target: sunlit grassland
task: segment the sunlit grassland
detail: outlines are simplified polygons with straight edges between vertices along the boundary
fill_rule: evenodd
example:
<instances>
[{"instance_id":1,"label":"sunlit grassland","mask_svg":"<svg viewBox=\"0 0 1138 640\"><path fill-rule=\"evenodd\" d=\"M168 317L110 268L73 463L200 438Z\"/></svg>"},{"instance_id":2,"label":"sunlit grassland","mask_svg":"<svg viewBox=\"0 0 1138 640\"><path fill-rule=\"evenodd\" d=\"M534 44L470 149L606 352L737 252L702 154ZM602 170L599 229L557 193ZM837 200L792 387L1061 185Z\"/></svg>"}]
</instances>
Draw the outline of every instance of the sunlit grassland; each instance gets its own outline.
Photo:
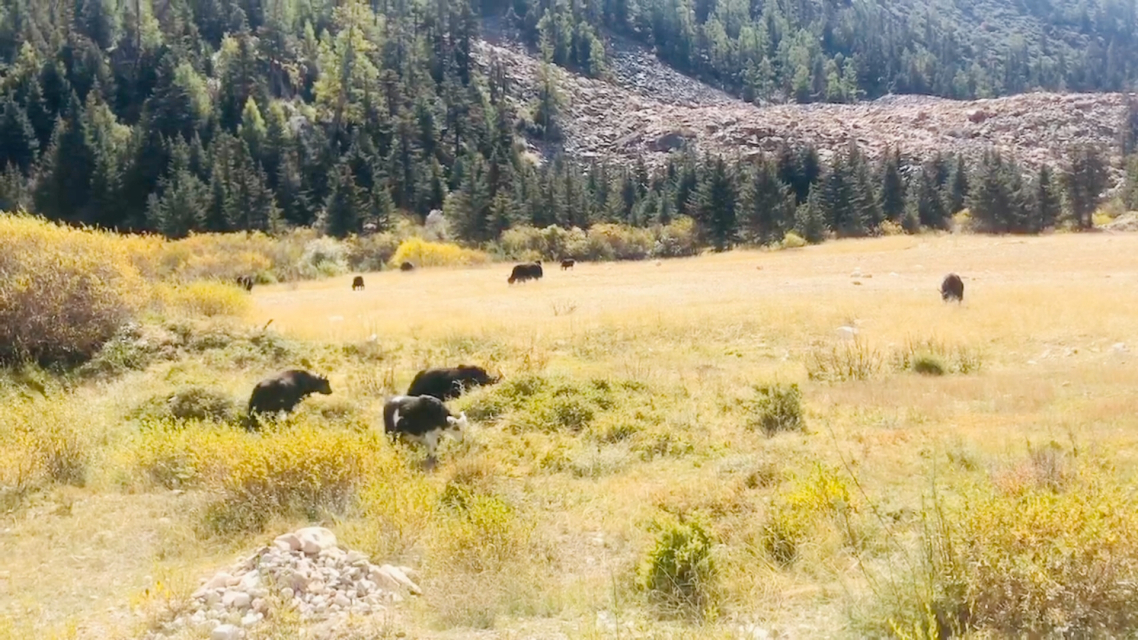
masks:
<instances>
[{"instance_id":1,"label":"sunlit grassland","mask_svg":"<svg viewBox=\"0 0 1138 640\"><path fill-rule=\"evenodd\" d=\"M742 251L655 263L583 263L568 271L547 263L542 281L508 286L509 265L365 273L366 290L352 292L351 276L254 288L251 312L215 331L232 337L111 380L82 386L60 397L60 425L79 414L88 470L83 487L51 485L27 497L0 525L0 610L15 631L80 626L79 636L130 635L153 605L155 580L188 588L239 552L305 520L298 512L274 513L258 526L236 531L204 523L203 516L259 460L273 474L276 452L301 445L321 454L358 447L358 472L335 478L353 491L353 505L313 516L336 529L344 543L421 568L426 596L403 607L396 626L415 637L438 636L548 637L620 637L740 637L739 625L751 622L793 638L860 637L883 632L897 593L926 597L915 584L938 504L962 522L958 540L974 540L1027 490L1059 476L1057 514L1080 513L1061 500L1099 496L1133 487L1138 452L1138 235L1087 234L1038 237L906 236L832 243L788 251ZM308 400L290 427L265 437L233 433L237 426L190 423L175 435L142 430L131 412L152 398L197 385L215 389L241 407L258 377L300 364L331 376L333 396ZM419 471L412 450L394 449L376 435L383 395L403 391L419 367L477 363L504 374L504 382L451 403L475 416L473 434L462 444L447 443L434 473ZM699 611L664 609L637 586L641 563L664 527L699 520L711 534L714 569ZM805 429L769 435L750 426L755 385L799 385ZM965 303L942 303L937 287L949 271L965 278ZM1128 537L1110 538L1116 566L1129 567L1138 550ZM440 506L456 493L472 496L476 518ZM945 366L944 375L923 375L900 365L921 357ZM856 376L835 377L845 369L854 353L864 361ZM173 469L183 494L153 480ZM268 349L256 338L268 321L276 342ZM1095 594L1104 609L1086 615L1109 618L1112 598ZM977 580L977 603L1000 612ZM992 506L972 521L961 504Z\"/></svg>"}]
</instances>

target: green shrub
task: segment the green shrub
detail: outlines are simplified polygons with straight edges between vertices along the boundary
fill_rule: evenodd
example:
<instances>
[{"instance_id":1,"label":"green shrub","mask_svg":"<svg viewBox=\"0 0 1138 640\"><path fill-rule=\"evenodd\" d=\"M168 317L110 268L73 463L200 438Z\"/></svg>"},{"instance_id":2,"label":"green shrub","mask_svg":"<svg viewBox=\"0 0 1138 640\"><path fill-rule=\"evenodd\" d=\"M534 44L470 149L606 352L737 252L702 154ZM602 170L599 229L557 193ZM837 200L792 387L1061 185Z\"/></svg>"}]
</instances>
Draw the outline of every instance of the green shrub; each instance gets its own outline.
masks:
<instances>
[{"instance_id":1,"label":"green shrub","mask_svg":"<svg viewBox=\"0 0 1138 640\"><path fill-rule=\"evenodd\" d=\"M997 637L1132 637L1138 630L1138 611L1133 606L1138 580L1138 501L1132 488L1107 469L1086 466L1075 471L1061 491L1045 483L1022 483L1003 489L993 483L970 487L954 500L938 495L924 514L919 559L893 590L877 593L880 607L866 624L880 632L919 637L977 636Z\"/></svg>"},{"instance_id":2,"label":"green shrub","mask_svg":"<svg viewBox=\"0 0 1138 640\"><path fill-rule=\"evenodd\" d=\"M799 479L791 489L780 494L773 504L762 534L762 544L772 559L783 565L790 565L796 560L803 545L811 536L820 535L823 529L834 529L836 524L841 529L848 542L853 543L849 515L853 508L850 491L844 479L833 469L818 465L808 477Z\"/></svg>"},{"instance_id":3,"label":"green shrub","mask_svg":"<svg viewBox=\"0 0 1138 640\"><path fill-rule=\"evenodd\" d=\"M679 216L667 225L655 229L655 241L650 257L659 258L673 258L693 256L698 254L700 249L697 228L694 220L687 216Z\"/></svg>"},{"instance_id":4,"label":"green shrub","mask_svg":"<svg viewBox=\"0 0 1138 640\"><path fill-rule=\"evenodd\" d=\"M797 384L788 385L755 386L756 398L750 404L750 428L761 428L769 437L783 431L803 431L805 427L800 391Z\"/></svg>"},{"instance_id":5,"label":"green shrub","mask_svg":"<svg viewBox=\"0 0 1138 640\"><path fill-rule=\"evenodd\" d=\"M967 374L979 371L982 363L980 355L973 350L965 347L951 346L937 339L919 340L908 339L904 346L894 352L892 360L894 368L900 371L912 371L919 374L939 376L950 373Z\"/></svg>"},{"instance_id":6,"label":"green shrub","mask_svg":"<svg viewBox=\"0 0 1138 640\"><path fill-rule=\"evenodd\" d=\"M688 521L662 525L656 536L655 542L639 566L637 585L648 594L651 603L667 614L701 617L709 613L714 604L715 594L716 566L712 557L712 537L700 521Z\"/></svg>"},{"instance_id":7,"label":"green shrub","mask_svg":"<svg viewBox=\"0 0 1138 640\"><path fill-rule=\"evenodd\" d=\"M174 423L193 420L202 422L235 423L239 417L239 408L227 392L207 387L194 385L170 393L155 395L143 402L131 412L129 417L148 423Z\"/></svg>"},{"instance_id":8,"label":"green shrub","mask_svg":"<svg viewBox=\"0 0 1138 640\"><path fill-rule=\"evenodd\" d=\"M915 358L912 364L912 370L918 374L927 375L940 376L945 374L946 368L944 364L938 357L928 354L924 354Z\"/></svg>"}]
</instances>

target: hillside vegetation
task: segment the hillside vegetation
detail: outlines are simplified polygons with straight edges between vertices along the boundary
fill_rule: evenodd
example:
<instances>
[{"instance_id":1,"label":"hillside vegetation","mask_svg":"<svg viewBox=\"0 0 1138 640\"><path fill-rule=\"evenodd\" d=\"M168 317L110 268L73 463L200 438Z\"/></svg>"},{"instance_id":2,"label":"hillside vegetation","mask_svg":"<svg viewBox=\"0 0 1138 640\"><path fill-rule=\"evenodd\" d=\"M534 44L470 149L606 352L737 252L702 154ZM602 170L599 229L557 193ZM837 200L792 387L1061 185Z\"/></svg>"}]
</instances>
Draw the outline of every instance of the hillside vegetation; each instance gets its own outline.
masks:
<instances>
[{"instance_id":1,"label":"hillside vegetation","mask_svg":"<svg viewBox=\"0 0 1138 640\"><path fill-rule=\"evenodd\" d=\"M230 284L178 278L146 266L193 245L204 257L232 255L231 236L202 236L176 242L119 237L10 217L4 231L17 263L37 272L3 281L0 306L4 319L36 319L57 299L73 310L58 345L88 327L117 329L80 369L43 369L28 361L2 369L0 382L0 638L209 638L206 623L182 625L200 583L282 533L319 523L375 563L414 567L423 592L371 614L306 623L288 599L269 598L246 628L253 638L489 637L867 638L1132 635L1138 628L1131 604L1138 571L1133 319L1138 310L1138 235L1066 234L1023 238L932 234L840 241L781 252L739 251L656 262L584 263L524 285L507 286L505 265L366 273L367 289L351 291L351 275L255 287L251 295ZM474 423L463 443L444 441L435 470L423 471L421 449L389 442L379 431L380 406L423 366L477 362L504 379L449 403ZM329 375L333 394L306 399L292 416L256 435L242 429L241 410L256 380L296 365ZM965 277L965 302L943 304L935 288L949 268ZM96 279L51 293L97 252L109 257ZM22 284L43 297L42 305L5 306ZM107 300L130 301L126 312L107 315Z\"/></svg>"},{"instance_id":2,"label":"hillside vegetation","mask_svg":"<svg viewBox=\"0 0 1138 640\"><path fill-rule=\"evenodd\" d=\"M596 23L624 31L616 48L641 40L669 43L657 53L689 73L676 55L730 86L733 66L755 62L776 70L772 93L801 94L800 79L814 100L832 63L870 98L886 90L943 93L925 86L962 73L978 84L1021 78L1023 87L1116 88L1130 75L1129 34L1134 19L1119 2L1063 9L1027 8L1034 21L1078 36L1049 37L1060 72L1029 44L1027 53L972 60L927 11L894 15L874 4L763 3L750 8L725 4L472 5L464 0L388 5L281 0L269 3L224 1L214 3L86 0L76 3L15 3L0 14L0 208L30 210L52 220L183 237L192 232L256 231L273 234L299 226L338 238L395 228L405 216L420 224L435 209L444 213L448 238L493 251L513 227L581 229L600 223L659 229L686 215L694 220L700 246L780 242L789 230L814 242L828 235L872 235L892 228L945 227L947 218L969 204L968 184L998 174L997 211L971 206L979 230L1039 231L1060 222L1054 203L1065 201L1069 218L1084 227L1105 189L1121 177L1120 153L1130 153L1138 120L1118 95L1099 101L1062 100L1033 116L1039 101L950 116L902 110L883 116L923 122L910 151L904 134L880 135L882 115L850 109L854 121L841 136L804 116L799 136L794 115L756 121L753 106L728 102L737 113L659 111L664 102L639 104L600 95L611 83L590 87L546 62L498 56L479 41L484 15L494 15L495 30L512 29L554 63L627 85L619 68L605 73ZM779 184L762 181L761 194L743 197L773 161ZM751 143L764 152L721 162L718 156ZM859 64L897 77L865 83ZM987 20L996 29L1018 24L993 10ZM744 223L746 209L771 220ZM620 124L630 117L649 123L640 129ZM679 155L645 157L645 148ZM905 199L916 201L917 214L906 214ZM960 177L947 189L949 167ZM1101 61L1093 42L1110 51ZM1051 176L1030 175L1048 164ZM987 142L1003 157L985 155ZM1108 84L1077 82L1084 75ZM1078 56L1061 53L1078 44Z\"/></svg>"}]
</instances>

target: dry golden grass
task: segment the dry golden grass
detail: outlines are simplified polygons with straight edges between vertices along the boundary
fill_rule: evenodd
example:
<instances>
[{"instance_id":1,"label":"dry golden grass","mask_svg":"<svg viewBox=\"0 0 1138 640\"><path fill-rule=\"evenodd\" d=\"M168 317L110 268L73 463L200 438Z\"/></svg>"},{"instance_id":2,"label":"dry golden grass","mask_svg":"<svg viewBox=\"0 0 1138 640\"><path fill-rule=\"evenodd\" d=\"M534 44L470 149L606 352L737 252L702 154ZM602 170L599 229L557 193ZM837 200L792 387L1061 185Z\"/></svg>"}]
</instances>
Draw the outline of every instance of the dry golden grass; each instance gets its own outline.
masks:
<instances>
[{"instance_id":1,"label":"dry golden grass","mask_svg":"<svg viewBox=\"0 0 1138 640\"><path fill-rule=\"evenodd\" d=\"M789 637L864 637L881 631L887 615L912 624L912 610L888 609L885 585L910 585L922 551L948 540L964 540L977 549L970 558L1019 562L1008 536L987 536L987 529L1018 518L1017 496L1059 490L1055 511L1031 511L1040 521L1077 530L1079 511L1096 500L1084 487L1109 487L1110 505L1134 505L1131 483L1138 474L1138 372L1134 367L1138 303L1138 235L1063 234L1044 237L898 236L768 252L739 252L652 263L580 263L570 272L548 263L543 281L509 286L509 265L365 273L366 291L351 292L351 276L255 288L248 323L283 333L192 340L177 359L60 397L88 420L85 487L66 486L37 471L39 489L1 520L0 626L47 633L74 622L81 637L130 637L139 621L125 608L155 583L193 585L235 553L305 520L286 508L251 532L200 532L213 495L191 483L181 497L155 485L148 464L185 448L221 490L235 477L226 458L265 445L264 460L299 461L287 433L301 434L326 463L335 447L351 452L352 481L333 480L356 497L326 520L353 547L420 567L427 595L402 609L411 637L608 637L612 636L738 638L740 625L755 623ZM257 378L298 364L331 374L333 397L306 400L295 425L264 439L238 432L213 438L197 423L165 441L129 416L147 401L198 385L221 391L240 407ZM505 382L450 403L477 418L464 444L446 443L434 473L418 471L416 453L374 437L383 394L403 390L419 367L480 363L505 374ZM699 516L710 537L706 595L695 618L677 619L637 584L647 557L663 537L654 524ZM752 427L756 385L799 385L805 428L770 435ZM849 343L851 328L880 364L857 380L830 382L808 377L810 360ZM983 507L946 538L925 531L932 486L950 516L962 501ZM989 620L1003 615L1002 582L989 573L971 585ZM1094 610L1097 590L1074 584L1082 610L1047 612L1056 620L1106 620L1111 612ZM942 304L937 289L947 272L960 273L966 284L964 304ZM945 375L925 376L903 369L916 353L944 359ZM1087 552L1110 552L1127 563L1138 555L1125 535ZM1040 450L1052 446L1079 482L1031 484L1065 474ZM1040 601L1030 570L1014 583L1019 603ZM83 574L45 569L34 591L22 589L42 565L62 559ZM142 539L133 553L94 540ZM1053 574L1084 581L1053 555ZM60 508L101 514L78 521L57 514ZM911 590L895 601L941 602ZM979 370L960 371L961 353L979 362ZM243 477L276 477L254 465ZM53 588L77 597L50 598ZM1091 459L1114 465L1083 467Z\"/></svg>"}]
</instances>

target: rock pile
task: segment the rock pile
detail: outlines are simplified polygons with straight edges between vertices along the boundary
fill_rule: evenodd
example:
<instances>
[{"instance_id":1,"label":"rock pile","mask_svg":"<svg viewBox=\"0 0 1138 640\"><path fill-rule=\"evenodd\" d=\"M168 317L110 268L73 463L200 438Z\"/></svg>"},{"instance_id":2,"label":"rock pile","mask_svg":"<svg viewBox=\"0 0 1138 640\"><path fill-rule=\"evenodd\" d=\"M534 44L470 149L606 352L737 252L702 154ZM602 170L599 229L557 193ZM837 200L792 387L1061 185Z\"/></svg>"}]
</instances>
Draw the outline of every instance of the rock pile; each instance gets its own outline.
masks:
<instances>
[{"instance_id":1,"label":"rock pile","mask_svg":"<svg viewBox=\"0 0 1138 640\"><path fill-rule=\"evenodd\" d=\"M410 568L371 564L365 554L340 548L333 533L322 527L309 527L277 537L271 545L262 548L205 581L193 595L190 610L167 625L166 631L176 631L187 626L211 634L212 640L238 640L245 635L245 628L255 625L270 614L270 601L297 609L302 621L332 620L353 615L365 616L383 611L386 607L403 600L405 594L418 595L422 592L414 581L416 574Z\"/></svg>"},{"instance_id":2,"label":"rock pile","mask_svg":"<svg viewBox=\"0 0 1138 640\"><path fill-rule=\"evenodd\" d=\"M1074 143L1093 143L1105 149L1114 149L1125 108L1122 94L1074 94L1032 93L987 100L957 101L925 96L892 96L852 105L825 104L757 106L743 102L686 76L661 63L653 53L628 41L615 39L610 45L611 77L607 80L587 78L555 67L560 89L566 99L563 127L565 134L564 151L577 158L642 159L650 165L661 163L669 152L688 142L701 151L744 155L775 151L785 144L813 143L824 156L855 140L866 155L874 159L896 145L911 160L927 160L937 153L960 153L975 160L990 146L1030 167L1060 164L1067 147ZM536 101L538 60L515 42L477 43L476 60L486 67L494 57L504 63L512 97L522 109Z\"/></svg>"}]
</instances>

